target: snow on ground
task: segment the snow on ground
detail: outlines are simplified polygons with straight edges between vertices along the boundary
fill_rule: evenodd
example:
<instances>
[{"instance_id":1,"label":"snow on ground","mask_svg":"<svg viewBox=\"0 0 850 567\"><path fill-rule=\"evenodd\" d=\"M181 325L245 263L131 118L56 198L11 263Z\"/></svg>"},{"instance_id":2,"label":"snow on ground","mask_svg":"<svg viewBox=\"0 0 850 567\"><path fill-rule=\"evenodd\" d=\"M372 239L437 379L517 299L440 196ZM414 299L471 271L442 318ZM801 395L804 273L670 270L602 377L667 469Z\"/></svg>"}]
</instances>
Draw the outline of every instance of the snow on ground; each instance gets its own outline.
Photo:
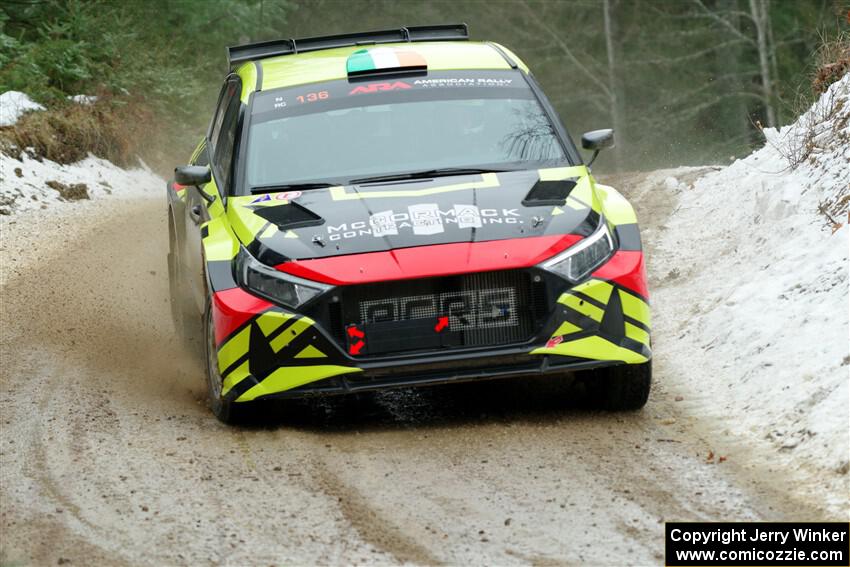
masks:
<instances>
[{"instance_id":1,"label":"snow on ground","mask_svg":"<svg viewBox=\"0 0 850 567\"><path fill-rule=\"evenodd\" d=\"M64 204L85 199L95 199L105 196L134 198L162 192L165 182L144 165L140 168L125 170L106 160L91 156L75 164L63 165L45 159L40 161L27 156L23 151L21 161L0 153L0 214L7 215L35 209L43 209L60 203Z\"/></svg>"},{"instance_id":2,"label":"snow on ground","mask_svg":"<svg viewBox=\"0 0 850 567\"><path fill-rule=\"evenodd\" d=\"M0 127L13 126L26 111L40 110L44 110L43 106L33 101L24 93L16 91L8 91L0 94Z\"/></svg>"},{"instance_id":3,"label":"snow on ground","mask_svg":"<svg viewBox=\"0 0 850 567\"><path fill-rule=\"evenodd\" d=\"M67 99L78 104L85 105L91 105L97 102L98 97L94 95L88 95L80 94L78 95L68 96Z\"/></svg>"},{"instance_id":4,"label":"snow on ground","mask_svg":"<svg viewBox=\"0 0 850 567\"><path fill-rule=\"evenodd\" d=\"M64 165L36 157L34 151L26 150L21 153L20 160L0 153L0 215L11 215L34 209L44 209L53 204L92 199L106 195L137 197L162 189L164 181L143 164L141 168L125 170L106 160L91 156L77 163ZM43 106L33 101L24 92L8 91L0 94L0 127L11 126L27 111L44 110ZM76 95L68 98L79 104L91 104L98 100L96 96Z\"/></svg>"},{"instance_id":5,"label":"snow on ground","mask_svg":"<svg viewBox=\"0 0 850 567\"><path fill-rule=\"evenodd\" d=\"M797 123L778 131L765 131L768 144L745 159L704 176L690 186L669 178L665 184L678 198L678 206L657 238L655 254L650 261L660 281L653 296L656 359L696 413L704 414L723 427L731 438L766 450L776 468L809 479L809 494L815 494L831 511L847 516L848 456L850 452L850 394L848 390L848 233L846 207L830 220L819 209L819 203L850 200L850 74L836 84ZM799 141L809 142L815 151L794 169L787 161L805 155Z\"/></svg>"}]
</instances>

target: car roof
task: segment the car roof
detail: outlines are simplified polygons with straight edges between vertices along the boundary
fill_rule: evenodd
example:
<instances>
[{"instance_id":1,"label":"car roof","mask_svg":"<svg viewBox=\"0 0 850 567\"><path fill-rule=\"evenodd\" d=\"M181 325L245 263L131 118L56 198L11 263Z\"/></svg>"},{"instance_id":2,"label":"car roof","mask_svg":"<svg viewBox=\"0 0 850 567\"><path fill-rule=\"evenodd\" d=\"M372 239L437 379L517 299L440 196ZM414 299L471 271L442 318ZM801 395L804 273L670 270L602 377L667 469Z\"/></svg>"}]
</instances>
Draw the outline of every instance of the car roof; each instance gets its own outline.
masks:
<instances>
[{"instance_id":1,"label":"car roof","mask_svg":"<svg viewBox=\"0 0 850 567\"><path fill-rule=\"evenodd\" d=\"M366 49L395 47L414 50L424 58L430 71L502 69L512 69L511 60L524 72L528 73L528 67L508 49L495 43L462 41L436 41L411 43L387 43L376 46L355 45L266 58L248 62L242 65L235 71L242 79L243 84L242 101L247 102L250 93L259 90L263 91L300 85L347 78L346 62L354 52Z\"/></svg>"}]
</instances>

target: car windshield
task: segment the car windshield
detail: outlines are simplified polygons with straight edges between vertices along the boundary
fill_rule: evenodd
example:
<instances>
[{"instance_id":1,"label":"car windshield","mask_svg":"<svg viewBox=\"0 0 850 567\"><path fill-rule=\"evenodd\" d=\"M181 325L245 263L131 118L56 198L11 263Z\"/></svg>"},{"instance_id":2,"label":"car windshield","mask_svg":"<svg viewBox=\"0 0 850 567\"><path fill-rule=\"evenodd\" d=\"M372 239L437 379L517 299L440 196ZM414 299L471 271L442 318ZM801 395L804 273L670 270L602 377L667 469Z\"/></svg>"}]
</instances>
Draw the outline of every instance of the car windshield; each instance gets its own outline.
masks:
<instances>
[{"instance_id":1,"label":"car windshield","mask_svg":"<svg viewBox=\"0 0 850 567\"><path fill-rule=\"evenodd\" d=\"M246 183L249 188L282 186L328 180L347 182L357 178L449 168L516 169L566 162L567 158L548 117L524 80L516 74L478 73L467 77L449 77L456 82L433 83L444 79L436 78L349 84L347 80L280 92L262 93L265 97L256 99L248 137Z\"/></svg>"}]
</instances>

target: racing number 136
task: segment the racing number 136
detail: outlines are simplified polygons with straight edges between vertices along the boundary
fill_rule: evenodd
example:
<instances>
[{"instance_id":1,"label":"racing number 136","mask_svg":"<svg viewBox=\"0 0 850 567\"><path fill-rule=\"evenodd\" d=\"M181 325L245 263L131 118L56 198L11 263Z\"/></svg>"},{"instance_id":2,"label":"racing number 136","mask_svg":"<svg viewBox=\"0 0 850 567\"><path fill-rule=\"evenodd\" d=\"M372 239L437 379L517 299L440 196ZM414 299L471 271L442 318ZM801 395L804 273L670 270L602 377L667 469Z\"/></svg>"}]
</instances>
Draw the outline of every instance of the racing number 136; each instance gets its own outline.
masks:
<instances>
[{"instance_id":1,"label":"racing number 136","mask_svg":"<svg viewBox=\"0 0 850 567\"><path fill-rule=\"evenodd\" d=\"M310 102L314 102L318 100L323 100L328 99L329 95L327 91L321 91L317 92L312 92L305 95L300 95L295 98L300 103Z\"/></svg>"}]
</instances>

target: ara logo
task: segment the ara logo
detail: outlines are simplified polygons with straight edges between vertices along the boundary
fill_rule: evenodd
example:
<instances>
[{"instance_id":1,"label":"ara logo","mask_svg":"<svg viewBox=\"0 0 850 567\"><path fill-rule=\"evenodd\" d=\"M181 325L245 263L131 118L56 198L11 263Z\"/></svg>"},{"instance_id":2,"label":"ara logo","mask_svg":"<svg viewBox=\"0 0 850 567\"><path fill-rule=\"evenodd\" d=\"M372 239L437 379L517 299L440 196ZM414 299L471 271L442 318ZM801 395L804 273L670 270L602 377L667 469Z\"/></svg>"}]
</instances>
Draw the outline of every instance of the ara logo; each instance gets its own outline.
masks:
<instances>
[{"instance_id":1,"label":"ara logo","mask_svg":"<svg viewBox=\"0 0 850 567\"><path fill-rule=\"evenodd\" d=\"M349 95L359 94L376 93L376 92L397 90L412 89L411 85L402 81L396 81L394 82L372 83L373 84L359 86L350 91Z\"/></svg>"}]
</instances>

